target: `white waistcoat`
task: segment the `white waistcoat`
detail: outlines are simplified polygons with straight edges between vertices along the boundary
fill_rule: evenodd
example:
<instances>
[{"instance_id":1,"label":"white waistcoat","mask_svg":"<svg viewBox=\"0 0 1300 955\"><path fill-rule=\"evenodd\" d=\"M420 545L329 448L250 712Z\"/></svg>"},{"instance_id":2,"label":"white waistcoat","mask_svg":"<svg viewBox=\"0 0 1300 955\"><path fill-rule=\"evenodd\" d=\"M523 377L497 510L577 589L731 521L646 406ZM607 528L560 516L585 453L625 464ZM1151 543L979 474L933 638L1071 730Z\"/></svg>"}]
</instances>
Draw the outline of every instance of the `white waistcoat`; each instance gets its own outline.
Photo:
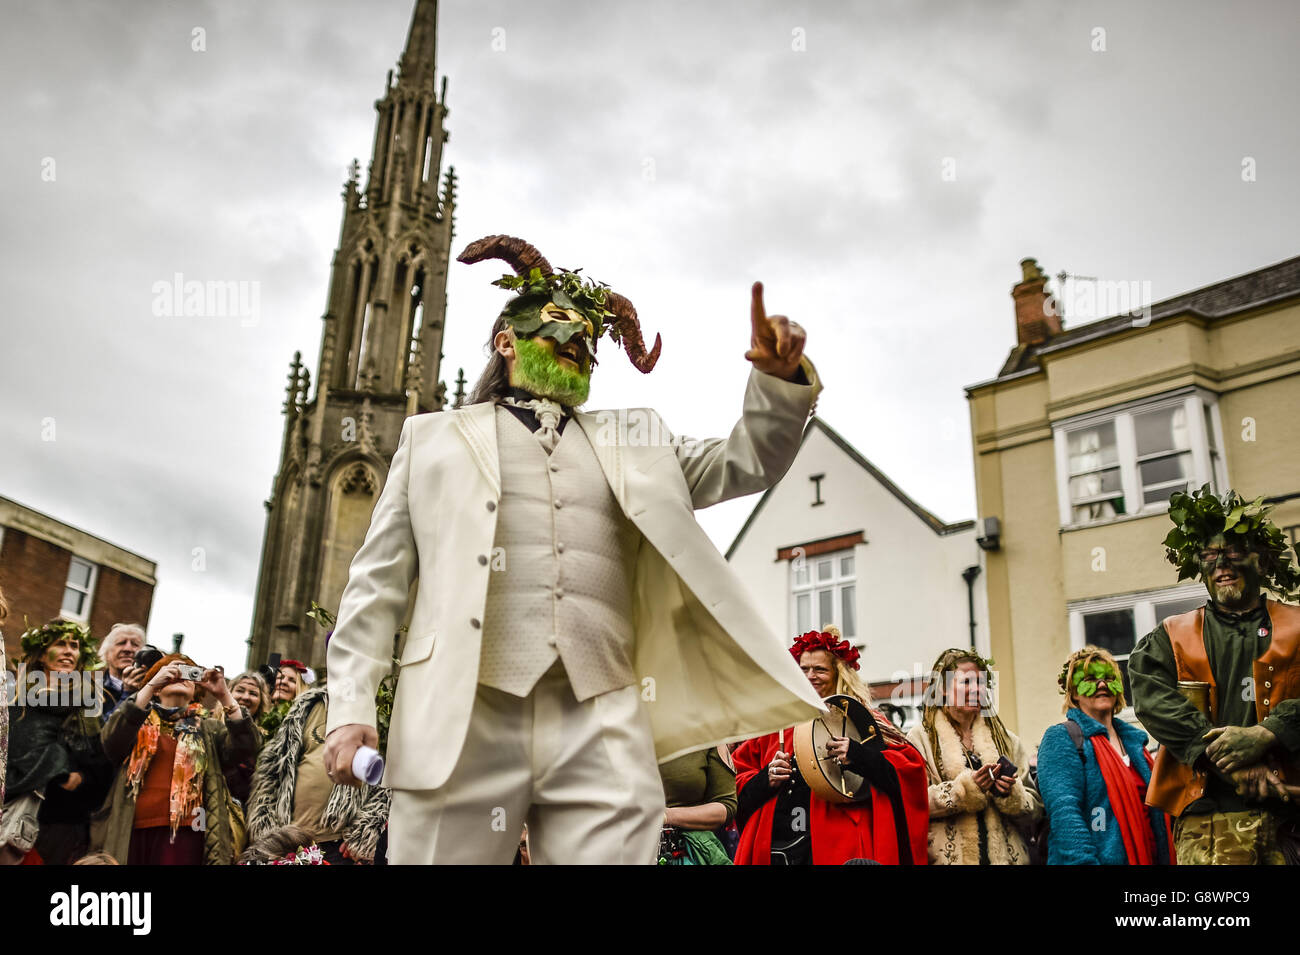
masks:
<instances>
[{"instance_id":1,"label":"white waistcoat","mask_svg":"<svg viewBox=\"0 0 1300 955\"><path fill-rule=\"evenodd\" d=\"M478 682L517 696L528 696L540 676L560 657L578 701L635 683L632 591L636 553L642 535L623 514L583 430L570 420L549 457L532 432L511 412L499 405L496 410L502 490L485 609Z\"/></svg>"}]
</instances>

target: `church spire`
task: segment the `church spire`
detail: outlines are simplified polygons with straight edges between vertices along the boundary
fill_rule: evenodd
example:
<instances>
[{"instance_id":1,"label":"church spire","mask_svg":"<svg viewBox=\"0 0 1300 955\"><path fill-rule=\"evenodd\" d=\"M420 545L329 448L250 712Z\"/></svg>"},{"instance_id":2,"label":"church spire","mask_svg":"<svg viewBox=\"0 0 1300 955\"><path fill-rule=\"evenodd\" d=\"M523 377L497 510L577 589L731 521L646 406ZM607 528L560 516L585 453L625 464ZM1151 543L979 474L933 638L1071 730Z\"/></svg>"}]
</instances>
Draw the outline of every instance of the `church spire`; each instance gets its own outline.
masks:
<instances>
[{"instance_id":1,"label":"church spire","mask_svg":"<svg viewBox=\"0 0 1300 955\"><path fill-rule=\"evenodd\" d=\"M398 64L401 79L414 79L417 83L427 77L431 82L435 71L437 4L436 0L417 0L404 50Z\"/></svg>"},{"instance_id":2,"label":"church spire","mask_svg":"<svg viewBox=\"0 0 1300 955\"><path fill-rule=\"evenodd\" d=\"M270 651L320 667L325 663L324 644L304 617L312 602L336 610L352 559L361 544L383 479L408 415L441 410L445 396L441 367L447 279L456 195L455 173L441 163L446 136L446 79L435 77L436 1L407 0L414 4L406 45L375 106L376 124L369 164L351 163L342 192L343 218L332 263L315 380L316 394L310 398L310 376L297 355L290 367L284 400L285 426L281 458L268 511L249 662L261 663Z\"/></svg>"}]
</instances>

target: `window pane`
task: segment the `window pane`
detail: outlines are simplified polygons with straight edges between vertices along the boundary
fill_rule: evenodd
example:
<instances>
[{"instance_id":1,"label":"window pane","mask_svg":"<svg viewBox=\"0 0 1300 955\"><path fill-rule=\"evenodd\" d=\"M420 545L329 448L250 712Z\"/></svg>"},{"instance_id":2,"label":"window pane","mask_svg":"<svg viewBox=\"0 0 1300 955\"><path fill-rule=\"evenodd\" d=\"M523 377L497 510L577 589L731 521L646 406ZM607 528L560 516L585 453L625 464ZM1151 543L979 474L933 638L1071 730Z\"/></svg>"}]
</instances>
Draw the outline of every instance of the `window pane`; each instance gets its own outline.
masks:
<instances>
[{"instance_id":1,"label":"window pane","mask_svg":"<svg viewBox=\"0 0 1300 955\"><path fill-rule=\"evenodd\" d=\"M1191 454L1181 454L1142 462L1139 466L1143 487L1178 480L1187 480L1190 476L1189 471L1191 464Z\"/></svg>"},{"instance_id":2,"label":"window pane","mask_svg":"<svg viewBox=\"0 0 1300 955\"><path fill-rule=\"evenodd\" d=\"M1075 506L1072 511L1074 523L1078 524L1111 519L1126 514L1124 499L1120 497L1107 501L1097 502Z\"/></svg>"},{"instance_id":3,"label":"window pane","mask_svg":"<svg viewBox=\"0 0 1300 955\"><path fill-rule=\"evenodd\" d=\"M1134 618L1132 608L1092 613L1084 615L1085 642L1108 650L1114 655L1127 655L1135 646Z\"/></svg>"},{"instance_id":4,"label":"window pane","mask_svg":"<svg viewBox=\"0 0 1300 955\"><path fill-rule=\"evenodd\" d=\"M809 583L809 570L806 562L803 562L795 568L795 581L796 585L803 585Z\"/></svg>"},{"instance_id":5,"label":"window pane","mask_svg":"<svg viewBox=\"0 0 1300 955\"><path fill-rule=\"evenodd\" d=\"M1204 606L1208 599L1208 594L1199 596L1155 604L1155 617L1158 624L1168 617L1183 613Z\"/></svg>"},{"instance_id":6,"label":"window pane","mask_svg":"<svg viewBox=\"0 0 1300 955\"><path fill-rule=\"evenodd\" d=\"M809 594L801 594L796 597L797 621L797 630L800 634L808 632L811 628L810 620L811 612L811 598Z\"/></svg>"},{"instance_id":7,"label":"window pane","mask_svg":"<svg viewBox=\"0 0 1300 955\"><path fill-rule=\"evenodd\" d=\"M1069 461L1068 466L1070 474L1096 470L1118 464L1118 456L1113 422L1107 422L1096 426L1070 432L1067 441Z\"/></svg>"},{"instance_id":8,"label":"window pane","mask_svg":"<svg viewBox=\"0 0 1300 955\"><path fill-rule=\"evenodd\" d=\"M1185 408L1181 405L1176 407L1135 415L1133 419L1138 456L1176 450L1186 450L1190 447Z\"/></svg>"},{"instance_id":9,"label":"window pane","mask_svg":"<svg viewBox=\"0 0 1300 955\"><path fill-rule=\"evenodd\" d=\"M1105 648L1110 651L1120 665L1124 686L1125 699L1131 705L1133 699L1129 683L1127 669L1127 658L1135 644L1134 620L1132 608L1100 612L1084 615L1085 643Z\"/></svg>"},{"instance_id":10,"label":"window pane","mask_svg":"<svg viewBox=\"0 0 1300 955\"><path fill-rule=\"evenodd\" d=\"M817 572L817 580L827 580L831 578L833 573L833 561L829 559L818 561Z\"/></svg>"},{"instance_id":11,"label":"window pane","mask_svg":"<svg viewBox=\"0 0 1300 955\"><path fill-rule=\"evenodd\" d=\"M88 563L74 559L70 563L68 579L67 583L72 586L78 587L83 590L88 589L91 571L91 567Z\"/></svg>"},{"instance_id":12,"label":"window pane","mask_svg":"<svg viewBox=\"0 0 1300 955\"><path fill-rule=\"evenodd\" d=\"M852 576L854 572L854 558L851 556L840 558L840 576Z\"/></svg>"},{"instance_id":13,"label":"window pane","mask_svg":"<svg viewBox=\"0 0 1300 955\"><path fill-rule=\"evenodd\" d=\"M842 618L842 633L844 637L851 639L856 636L855 623L855 587L851 585L841 588Z\"/></svg>"},{"instance_id":14,"label":"window pane","mask_svg":"<svg viewBox=\"0 0 1300 955\"><path fill-rule=\"evenodd\" d=\"M1076 502L1100 496L1118 495L1122 493L1121 471L1117 468L1071 477L1069 483L1070 500Z\"/></svg>"},{"instance_id":15,"label":"window pane","mask_svg":"<svg viewBox=\"0 0 1300 955\"><path fill-rule=\"evenodd\" d=\"M61 612L78 616L82 616L82 609L85 599L85 594L70 587L65 588L62 605Z\"/></svg>"},{"instance_id":16,"label":"window pane","mask_svg":"<svg viewBox=\"0 0 1300 955\"><path fill-rule=\"evenodd\" d=\"M833 614L834 608L833 593L831 589L818 591L818 619L815 625L820 629L835 623Z\"/></svg>"},{"instance_id":17,"label":"window pane","mask_svg":"<svg viewBox=\"0 0 1300 955\"><path fill-rule=\"evenodd\" d=\"M1190 453L1174 457L1158 459L1140 464L1141 479L1143 483L1143 501L1145 505L1168 502L1173 493L1187 491L1192 463Z\"/></svg>"},{"instance_id":18,"label":"window pane","mask_svg":"<svg viewBox=\"0 0 1300 955\"><path fill-rule=\"evenodd\" d=\"M1211 450L1218 450L1217 439L1214 428L1212 418L1210 406L1203 406L1203 411L1208 444Z\"/></svg>"}]
</instances>

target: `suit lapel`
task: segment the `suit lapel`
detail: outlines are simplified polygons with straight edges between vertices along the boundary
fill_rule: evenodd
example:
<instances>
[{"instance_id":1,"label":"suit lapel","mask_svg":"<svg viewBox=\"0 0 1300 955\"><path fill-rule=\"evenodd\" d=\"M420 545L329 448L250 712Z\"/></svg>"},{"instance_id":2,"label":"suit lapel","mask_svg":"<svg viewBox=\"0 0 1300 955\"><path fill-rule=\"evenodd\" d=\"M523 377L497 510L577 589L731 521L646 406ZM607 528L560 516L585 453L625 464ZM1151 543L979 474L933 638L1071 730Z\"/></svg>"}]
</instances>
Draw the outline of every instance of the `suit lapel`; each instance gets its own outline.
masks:
<instances>
[{"instance_id":1,"label":"suit lapel","mask_svg":"<svg viewBox=\"0 0 1300 955\"><path fill-rule=\"evenodd\" d=\"M458 431L467 444L472 457L488 482L494 494L499 498L501 494L501 483L497 439L495 402L481 402L451 413Z\"/></svg>"},{"instance_id":2,"label":"suit lapel","mask_svg":"<svg viewBox=\"0 0 1300 955\"><path fill-rule=\"evenodd\" d=\"M626 514L627 504L623 476L623 450L620 444L611 437L612 428L602 422L602 417L612 412L598 412L594 414L574 411L573 419L581 428L598 460L613 494Z\"/></svg>"}]
</instances>

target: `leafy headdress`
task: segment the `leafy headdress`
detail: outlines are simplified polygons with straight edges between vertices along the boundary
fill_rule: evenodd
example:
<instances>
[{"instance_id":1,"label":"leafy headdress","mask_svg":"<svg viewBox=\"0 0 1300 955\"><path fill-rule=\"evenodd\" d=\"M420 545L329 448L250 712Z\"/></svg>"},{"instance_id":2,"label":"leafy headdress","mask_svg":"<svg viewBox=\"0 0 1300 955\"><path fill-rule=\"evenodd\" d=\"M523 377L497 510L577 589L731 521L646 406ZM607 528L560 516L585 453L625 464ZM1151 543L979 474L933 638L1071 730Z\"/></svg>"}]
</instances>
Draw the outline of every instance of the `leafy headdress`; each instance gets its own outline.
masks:
<instances>
[{"instance_id":1,"label":"leafy headdress","mask_svg":"<svg viewBox=\"0 0 1300 955\"><path fill-rule=\"evenodd\" d=\"M1286 536L1267 516L1273 507L1263 504L1262 496L1248 503L1233 489L1220 496L1213 495L1208 484L1191 494L1176 493L1171 496L1168 514L1175 526L1164 539L1167 559L1179 569L1179 581L1201 576L1200 551L1221 534L1229 544L1235 543L1261 557L1262 586L1284 600L1300 601L1300 572L1293 561Z\"/></svg>"},{"instance_id":2,"label":"leafy headdress","mask_svg":"<svg viewBox=\"0 0 1300 955\"><path fill-rule=\"evenodd\" d=\"M61 619L56 619L38 627L29 626L20 636L20 646L23 657L28 664L35 663L55 643L63 639L74 639L79 641L79 655L77 670L90 670L102 667L102 661L98 658L97 643L92 637L88 629L74 622Z\"/></svg>"},{"instance_id":3,"label":"leafy headdress","mask_svg":"<svg viewBox=\"0 0 1300 955\"><path fill-rule=\"evenodd\" d=\"M525 337L541 336L552 337L561 345L583 330L577 324L548 320L542 313L547 304L576 311L592 323L591 359L594 364L596 344L605 332L617 344L621 344L634 366L643 373L648 373L658 360L662 343L658 334L653 348L646 352L635 308L629 300L600 283L581 277L578 270L555 270L536 248L522 239L503 235L492 235L470 243L458 257L458 261L471 264L490 259L500 259L510 265L516 275L506 275L492 284L518 293L503 309L501 316L517 335Z\"/></svg>"}]
</instances>

